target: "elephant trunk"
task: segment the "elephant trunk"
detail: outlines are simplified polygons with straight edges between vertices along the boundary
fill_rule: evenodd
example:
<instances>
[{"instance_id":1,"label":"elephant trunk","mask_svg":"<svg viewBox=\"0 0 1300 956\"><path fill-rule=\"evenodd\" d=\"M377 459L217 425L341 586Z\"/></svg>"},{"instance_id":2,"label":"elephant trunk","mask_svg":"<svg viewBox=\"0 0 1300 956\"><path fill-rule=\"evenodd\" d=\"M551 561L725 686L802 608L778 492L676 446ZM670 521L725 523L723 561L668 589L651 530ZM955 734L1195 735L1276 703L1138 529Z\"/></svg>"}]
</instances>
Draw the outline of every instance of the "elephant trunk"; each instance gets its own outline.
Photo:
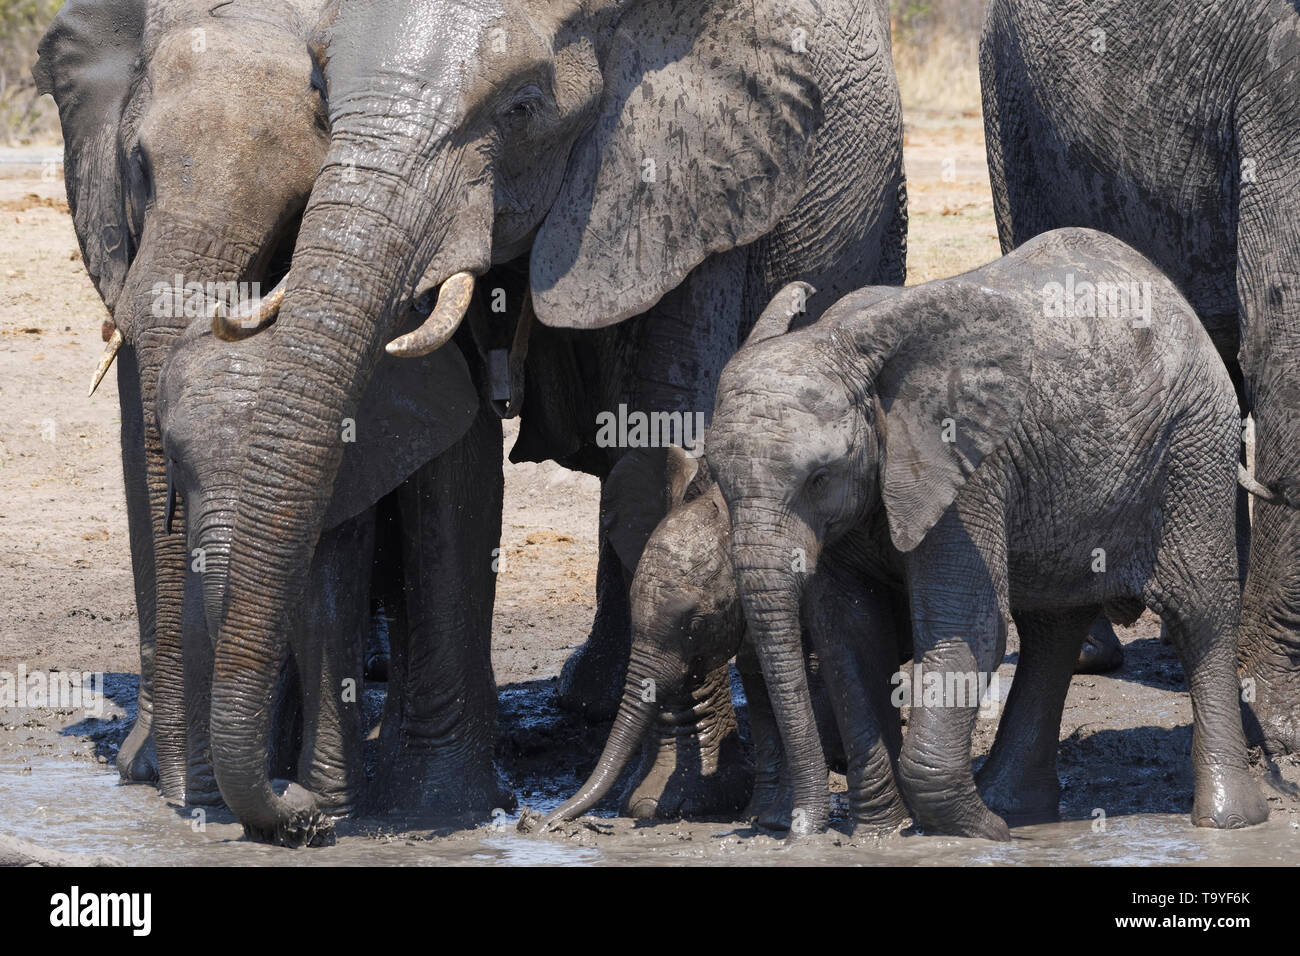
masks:
<instances>
[{"instance_id":1,"label":"elephant trunk","mask_svg":"<svg viewBox=\"0 0 1300 956\"><path fill-rule=\"evenodd\" d=\"M765 508L757 515L733 512L733 559L750 637L758 657L782 741L793 790L792 835L823 831L830 820L826 766L805 669L800 612L802 582L814 569L818 544L801 522L787 516L784 520L799 529L784 529L773 525L771 508Z\"/></svg>"},{"instance_id":2,"label":"elephant trunk","mask_svg":"<svg viewBox=\"0 0 1300 956\"><path fill-rule=\"evenodd\" d=\"M301 598L342 456L343 426L354 413L384 343L409 302L419 279L441 269L438 262L456 260L444 273L484 270L489 262L491 210L481 211L472 236L453 234L448 211L432 207L427 191L403 183L416 172L383 130L384 109L371 114L359 109L357 123L378 116L381 128L362 132L335 128L333 144L304 213L294 257L268 350L240 483L241 492L231 541L227 600L216 647L211 725L214 767L223 798L241 820L249 837L290 845L322 840L328 825L303 791L275 795L267 775L268 732L273 690L284 647L286 614ZM357 168L391 170L385 194L378 195L354 174ZM458 166L445 174L459 185Z\"/></svg>"},{"instance_id":3,"label":"elephant trunk","mask_svg":"<svg viewBox=\"0 0 1300 956\"><path fill-rule=\"evenodd\" d=\"M561 822L575 819L593 808L606 796L640 746L659 711L659 701L671 696L681 685L686 675L687 663L681 656L663 652L649 652L641 643L634 643L622 698L607 741L595 768L577 793L549 815L541 825L544 832Z\"/></svg>"}]
</instances>

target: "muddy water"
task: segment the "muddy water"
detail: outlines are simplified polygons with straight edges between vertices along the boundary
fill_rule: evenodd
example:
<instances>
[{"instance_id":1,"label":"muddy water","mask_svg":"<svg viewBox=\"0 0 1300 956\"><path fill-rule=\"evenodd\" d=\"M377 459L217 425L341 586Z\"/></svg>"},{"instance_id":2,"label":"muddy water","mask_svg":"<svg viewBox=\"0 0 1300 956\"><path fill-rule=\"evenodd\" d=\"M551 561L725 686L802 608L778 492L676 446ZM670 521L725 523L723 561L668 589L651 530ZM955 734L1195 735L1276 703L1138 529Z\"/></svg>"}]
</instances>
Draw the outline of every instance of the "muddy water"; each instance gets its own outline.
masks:
<instances>
[{"instance_id":1,"label":"muddy water","mask_svg":"<svg viewBox=\"0 0 1300 956\"><path fill-rule=\"evenodd\" d=\"M0 756L0 833L18 835L50 850L109 855L129 865L340 865L363 864L414 865L678 865L682 863L781 864L1032 864L1163 865L1167 864L1300 865L1300 821L1294 811L1276 811L1265 826L1228 833L1193 828L1183 814L1137 814L1107 817L1103 826L1092 818L1017 829L1010 844L914 835L854 838L836 830L791 845L743 826L724 823L667 823L641 827L626 819L592 818L546 836L517 832L514 814L456 833L391 833L372 820L344 821L336 846L309 850L273 848L243 841L241 827L225 812L166 807L152 787L120 785L113 767L79 756L55 753L34 754L11 750ZM533 793L519 793L520 801L544 813L556 804Z\"/></svg>"}]
</instances>

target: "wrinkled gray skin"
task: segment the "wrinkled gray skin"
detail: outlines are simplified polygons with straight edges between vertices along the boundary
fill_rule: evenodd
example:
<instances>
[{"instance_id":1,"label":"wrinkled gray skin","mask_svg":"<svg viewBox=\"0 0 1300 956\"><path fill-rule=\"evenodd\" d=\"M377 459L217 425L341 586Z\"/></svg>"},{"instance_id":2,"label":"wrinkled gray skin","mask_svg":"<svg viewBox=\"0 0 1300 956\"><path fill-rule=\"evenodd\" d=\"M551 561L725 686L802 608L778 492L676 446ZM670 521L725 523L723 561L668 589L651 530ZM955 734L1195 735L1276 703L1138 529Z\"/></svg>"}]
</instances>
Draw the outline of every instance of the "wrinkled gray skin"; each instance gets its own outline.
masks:
<instances>
[{"instance_id":1,"label":"wrinkled gray skin","mask_svg":"<svg viewBox=\"0 0 1300 956\"><path fill-rule=\"evenodd\" d=\"M990 172L1003 251L1008 251L1043 231L1063 226L1086 226L1112 233L1144 253L1172 279L1196 310L1242 392L1243 407L1255 416L1257 474L1291 504L1300 501L1300 401L1292 374L1300 347L1300 92L1300 6L1293 0L1225 0L1192 6L1170 0L1109 0L1065 5L1049 0L995 0L990 7L982 43L981 66ZM1300 517L1283 505L1255 502L1239 642L1242 678L1251 680L1242 699L1248 739L1274 753L1300 752ZM1243 495L1237 509L1243 552L1249 520ZM1105 52L1097 52L1099 31L1104 31Z\"/></svg>"},{"instance_id":2,"label":"wrinkled gray skin","mask_svg":"<svg viewBox=\"0 0 1300 956\"><path fill-rule=\"evenodd\" d=\"M453 346L419 359L392 363L391 375L376 378L362 401L342 463L303 601L295 607L286 628L301 702L301 747L292 799L327 816L342 816L358 806L363 793L361 701L363 649L370 630L371 566L376 547L375 505L385 494L394 493L400 515L403 493L392 491L425 464L461 440L478 413L477 403L463 403L461 380L469 375L459 349ZM233 514L239 498L238 474L248 445L248 432L272 335L233 344L216 340L209 319L199 318L183 334L164 365L159 383L158 420L172 488L185 510L185 550L202 556L201 568L192 562L187 577L184 642L189 761L188 802L219 802L208 743L213 649L225 599ZM324 839L328 829L320 815L311 814L300 831L284 835L286 843ZM402 513L403 550L419 547L419 537L439 535ZM389 682L390 708L406 696L400 680ZM407 644L401 628L391 635L399 660ZM386 573L402 574L401 557L384 563ZM398 755L384 750L381 765L397 760ZM393 809L380 799L369 810ZM411 591L423 585L414 573Z\"/></svg>"},{"instance_id":3,"label":"wrinkled gray skin","mask_svg":"<svg viewBox=\"0 0 1300 956\"><path fill-rule=\"evenodd\" d=\"M303 218L256 409L231 546L230 591L216 651L212 733L216 774L225 800L256 832L290 829L299 811L275 796L266 780L264 737L249 733L271 696L283 614L300 599L342 452L337 423L355 408L386 342L407 329L409 308L454 275L514 263L542 323L531 341L520 455L555 459L605 476L623 450L596 447L596 412L624 401L633 409L707 412L720 369L773 291L800 271L834 294L869 282L902 282L905 221L899 109L883 0L837 0L828 4L622 2L346 0L328 15L315 48L331 124L330 147ZM438 625L450 657L420 693L421 707L399 729L407 747L427 757L428 780L457 779L488 766L469 768L464 740L492 734L488 667L462 674L457 661L487 660L492 586L492 540L445 554ZM484 443L475 461L430 503L461 522L467 509L500 510L500 457ZM630 633L625 623L595 628L610 643L567 680L571 696L614 701ZM618 556L602 546L601 596L627 609Z\"/></svg>"},{"instance_id":4,"label":"wrinkled gray skin","mask_svg":"<svg viewBox=\"0 0 1300 956\"><path fill-rule=\"evenodd\" d=\"M747 769L723 745L735 736L726 664L735 654L748 702L755 764L752 793L742 815L768 829L787 829L791 822L791 794L770 702L753 649L745 640L745 620L732 567L727 505L705 467L698 476L677 476L673 507L648 540L632 585L633 647L622 699L603 754L582 789L547 818L546 827L582 815L602 800L645 738L648 742L643 763L650 770L624 801L624 812L633 817L722 815L739 808L750 791ZM855 750L863 758L846 767L851 809L857 822L877 830L894 830L908 817L895 783L894 767L901 740L899 712L889 704L889 679L900 663L897 642L850 640L865 630L875 634L898 629L894 608L861 583L866 571L859 558L871 553L838 545L823 560L804 600L804 623L816 649L807 662L821 741L832 751L842 747L823 705L836 700L835 709L858 718L850 729L862 735ZM708 745L688 759L672 741L687 719L707 725L697 736ZM693 680L712 690L721 678L721 692L685 696ZM867 617L876 608L890 614L888 619Z\"/></svg>"},{"instance_id":5,"label":"wrinkled gray skin","mask_svg":"<svg viewBox=\"0 0 1300 956\"><path fill-rule=\"evenodd\" d=\"M976 783L969 748L977 704L972 693L945 706L914 700L898 764L898 782L917 823L926 831L1009 840L1007 821L1051 819L1058 813L1059 789L1055 766L1060 717L1081 638L1098 613L1129 621L1145 606L1161 615L1184 664L1193 703L1194 823L1234 828L1264 821L1268 812L1248 768L1237 697L1235 629L1239 605L1233 512L1240 433L1233 384L1183 296L1145 258L1113 238L1086 229L1041 235L1000 260L960 277L904 290L865 289L836 303L815 326L781 336L779 326L760 327L723 373L709 441L710 462L730 511L734 562L751 639L757 649L793 777L796 817L792 830L824 828L830 805L800 650L800 595L824 548L856 533L876 533L878 552L895 549L907 579L917 667L946 675L989 675L1003 658L1007 621L1014 616L1021 642L1021 660L994 746ZM1092 317L1052 316L1043 290L1072 276L1079 282L1149 282L1152 304L1150 328L1134 328L1137 313ZM807 571L791 567L795 548L807 556ZM888 537L871 521L884 511ZM844 733L851 763L856 735Z\"/></svg>"},{"instance_id":6,"label":"wrinkled gray skin","mask_svg":"<svg viewBox=\"0 0 1300 956\"><path fill-rule=\"evenodd\" d=\"M171 286L179 273L188 282L266 280L285 267L296 226L325 150L325 112L309 83L311 64L304 45L318 5L308 0L227 3L69 0L41 42L34 72L40 90L54 94L65 140L65 177L70 208L86 267L125 341L117 364L122 427L122 455L141 647L141 681L137 719L117 758L124 780L157 780L165 797L185 801L186 756L181 639L186 560L183 536L165 533L166 470L154 412L158 377L163 361L193 314L158 315L155 283ZM201 30L203 52L195 52L196 30Z\"/></svg>"}]
</instances>

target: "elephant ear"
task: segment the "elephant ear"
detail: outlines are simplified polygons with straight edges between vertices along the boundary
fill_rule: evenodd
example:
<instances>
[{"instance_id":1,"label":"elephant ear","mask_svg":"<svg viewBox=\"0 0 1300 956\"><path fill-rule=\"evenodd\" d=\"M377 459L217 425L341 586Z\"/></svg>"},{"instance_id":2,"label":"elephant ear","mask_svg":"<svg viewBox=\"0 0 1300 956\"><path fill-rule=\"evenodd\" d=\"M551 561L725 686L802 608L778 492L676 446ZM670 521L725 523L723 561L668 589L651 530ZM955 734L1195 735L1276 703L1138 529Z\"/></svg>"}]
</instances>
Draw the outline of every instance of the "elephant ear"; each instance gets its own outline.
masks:
<instances>
[{"instance_id":1,"label":"elephant ear","mask_svg":"<svg viewBox=\"0 0 1300 956\"><path fill-rule=\"evenodd\" d=\"M596 125L575 145L560 192L536 239L530 262L536 316L549 325L585 329L610 325L646 311L709 255L745 245L768 233L802 196L814 134L823 116L810 53L817 13L809 0L777 4L739 0L686 3L675 0L633 0L622 15L604 62L604 90Z\"/></svg>"},{"instance_id":2,"label":"elephant ear","mask_svg":"<svg viewBox=\"0 0 1300 956\"><path fill-rule=\"evenodd\" d=\"M611 471L604 484L602 526L613 549L629 572L634 572L647 541L666 513L684 501L700 469L698 461L676 446L653 448L636 448L625 453Z\"/></svg>"},{"instance_id":3,"label":"elephant ear","mask_svg":"<svg viewBox=\"0 0 1300 956\"><path fill-rule=\"evenodd\" d=\"M936 283L883 298L866 289L843 300L822 321L842 322L874 372L881 454L880 487L894 545L903 553L914 549L937 522L985 457L1007 439L1023 408L1032 370L1033 328L1024 306L1001 292L964 281Z\"/></svg>"},{"instance_id":4,"label":"elephant ear","mask_svg":"<svg viewBox=\"0 0 1300 956\"><path fill-rule=\"evenodd\" d=\"M350 437L344 422L344 454L325 522L326 529L362 512L464 436L478 412L479 398L460 348L451 344L420 358L381 357L358 409Z\"/></svg>"},{"instance_id":5,"label":"elephant ear","mask_svg":"<svg viewBox=\"0 0 1300 956\"><path fill-rule=\"evenodd\" d=\"M67 196L86 269L109 310L113 309L128 271L133 245L126 214L125 187L118 158L123 114L128 100L145 27L146 5L145 0L67 0L37 47L39 56L32 70L39 92L52 94L58 107L65 146L64 165Z\"/></svg>"}]
</instances>

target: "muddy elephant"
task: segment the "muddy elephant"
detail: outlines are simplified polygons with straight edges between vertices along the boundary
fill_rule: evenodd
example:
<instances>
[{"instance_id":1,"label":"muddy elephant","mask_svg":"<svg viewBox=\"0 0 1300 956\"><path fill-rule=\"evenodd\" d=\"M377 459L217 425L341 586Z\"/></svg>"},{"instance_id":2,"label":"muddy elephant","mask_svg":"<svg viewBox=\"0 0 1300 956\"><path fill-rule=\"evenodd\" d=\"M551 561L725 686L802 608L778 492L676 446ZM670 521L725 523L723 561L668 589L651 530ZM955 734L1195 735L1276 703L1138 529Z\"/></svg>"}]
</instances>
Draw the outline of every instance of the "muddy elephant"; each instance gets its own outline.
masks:
<instances>
[{"instance_id":1,"label":"muddy elephant","mask_svg":"<svg viewBox=\"0 0 1300 956\"><path fill-rule=\"evenodd\" d=\"M141 679L137 719L117 758L124 780L157 780L166 798L185 801L186 755L181 638L186 564L183 536L166 534L166 468L155 415L158 376L166 355L187 325L207 308L206 295L216 283L272 284L287 268L298 222L326 149L326 114L320 95L311 88L306 39L318 15L313 0L208 2L125 0L68 0L41 41L33 72L40 90L54 95L65 141L64 166L68 200L85 266L112 317L110 342L94 379L96 385L117 355L122 454L141 649Z\"/></svg>"},{"instance_id":2,"label":"muddy elephant","mask_svg":"<svg viewBox=\"0 0 1300 956\"><path fill-rule=\"evenodd\" d=\"M1043 0L996 0L990 6L981 44L981 71L990 173L1003 252L1056 227L1081 226L1104 230L1132 244L1171 277L1199 315L1240 390L1243 408L1255 416L1257 472L1289 502L1300 501L1300 398L1292 373L1300 345L1300 47L1300 12L1290 0L1229 0L1188 8L1155 0L1109 0L1064 6ZM1246 573L1240 643L1243 708L1249 740L1276 754L1300 751L1300 518L1285 504L1256 503L1252 517L1241 494L1237 506L1242 571ZM1152 57L1152 38L1158 38L1159 60Z\"/></svg>"},{"instance_id":3,"label":"muddy elephant","mask_svg":"<svg viewBox=\"0 0 1300 956\"><path fill-rule=\"evenodd\" d=\"M297 718L301 745L293 776L299 786L287 798L316 811L298 832L283 834L284 842L309 843L328 834L325 817L341 816L361 806L365 793L361 719L362 657L370 626L373 568L381 531L376 527L379 503L389 495L397 519L397 554L377 563L384 573L410 578L397 584L399 627L392 630L394 673L388 687L388 714L397 720L409 689L405 686L406 660L431 649L410 641L406 622L418 619L423 593L438 585L421 578L422 562L403 560L442 542L436 511L412 508L412 486L420 486L419 472L435 472L455 457L455 448L481 415L467 362L453 346L412 361L389 360L391 374L374 378L348 428L349 437L303 599L293 610L286 627L296 688L279 715L280 732ZM157 407L158 425L167 464L171 507L184 506L185 524L169 529L184 536L186 554L193 555L186 581L184 649L189 761L188 802L219 802L208 743L213 649L226 593L232 518L241 493L237 480L262 379L268 336L232 344L215 339L208 318L198 318L181 336L161 370ZM379 793L365 804L369 811L392 811L391 777L402 772L391 734L381 735ZM488 780L500 807L513 804ZM417 628L416 642L429 640L430 633Z\"/></svg>"},{"instance_id":4,"label":"muddy elephant","mask_svg":"<svg viewBox=\"0 0 1300 956\"><path fill-rule=\"evenodd\" d=\"M1193 703L1194 824L1235 828L1262 822L1269 813L1247 764L1236 679L1237 582L1234 515L1240 436L1238 404L1228 375L1190 305L1150 261L1114 238L1086 229L1044 233L996 262L959 277L903 290L866 289L840 300L811 327L785 334L780 319L759 328L722 373L708 456L731 517L733 560L749 630L760 660L792 772L796 812L791 831L822 829L829 818L825 771L804 674L799 631L799 597L826 548L860 533L872 538L877 554L897 560L907 584L917 669L935 676L940 692L914 699L898 763L898 781L913 817L924 831L1009 840L1008 821L1052 819L1060 812L1056 759L1061 714L1081 640L1098 613L1129 622L1146 607L1161 615L1183 662ZM995 743L977 781L971 768L971 736L982 689L1004 655L1007 621L1015 617L1022 655ZM851 763L857 735L844 732Z\"/></svg>"},{"instance_id":5,"label":"muddy elephant","mask_svg":"<svg viewBox=\"0 0 1300 956\"><path fill-rule=\"evenodd\" d=\"M902 281L905 222L899 107L883 0L842 0L822 5L646 0L591 5L510 0L485 4L376 0L338 5L327 12L312 49L331 124L331 145L309 201L283 289L226 336L262 329L271 338L232 532L229 594L216 649L212 723L213 758L222 795L244 822L266 833L290 824L296 812L270 791L260 737L249 732L270 694L283 614L300 599L342 453L337 422L351 415L384 350L399 357L427 354L457 336L466 307L482 302L492 394L524 399L521 433L513 458L552 459L605 476L629 441L601 441L596 417L611 411L709 414L716 376L772 293L799 270L831 290ZM446 668L446 686L433 686L398 733L430 766L463 766L463 728L491 723L462 704L492 695ZM626 589L619 558L603 545L597 587L608 617L593 630L606 644L568 672L571 697L616 701L627 652ZM439 627L466 660L488 655L489 628L465 609L491 600L491 586L457 569L488 568L495 541L449 555ZM500 512L501 458L485 444L471 471L436 504L451 515L479 501ZM413 303L422 321L406 321Z\"/></svg>"},{"instance_id":6,"label":"muddy elephant","mask_svg":"<svg viewBox=\"0 0 1300 956\"><path fill-rule=\"evenodd\" d=\"M644 740L646 745L639 782L623 800L624 812L633 817L730 816L743 805L742 817L770 830L788 828L792 798L779 735L758 661L745 635L745 621L731 561L730 528L726 505L705 461L668 450L671 509L647 540L631 588L633 644L619 710L597 765L579 791L546 819L547 828L591 810L605 797ZM896 601L857 598L867 572L860 560L871 552L837 546L823 560L803 603L806 667L820 736L833 767L846 773L851 810L857 823L882 831L895 829L908 818L893 776L901 738L899 712L890 705L890 679L911 652L905 612ZM745 690L754 763L752 779L738 754L727 661L734 657ZM854 750L860 761L846 764L830 704L834 699L864 710L852 729L865 736ZM865 631L902 634L898 641L854 642L847 638ZM678 741L693 723L696 729L686 736L703 744L689 751ZM889 618L866 617L883 608Z\"/></svg>"}]
</instances>

